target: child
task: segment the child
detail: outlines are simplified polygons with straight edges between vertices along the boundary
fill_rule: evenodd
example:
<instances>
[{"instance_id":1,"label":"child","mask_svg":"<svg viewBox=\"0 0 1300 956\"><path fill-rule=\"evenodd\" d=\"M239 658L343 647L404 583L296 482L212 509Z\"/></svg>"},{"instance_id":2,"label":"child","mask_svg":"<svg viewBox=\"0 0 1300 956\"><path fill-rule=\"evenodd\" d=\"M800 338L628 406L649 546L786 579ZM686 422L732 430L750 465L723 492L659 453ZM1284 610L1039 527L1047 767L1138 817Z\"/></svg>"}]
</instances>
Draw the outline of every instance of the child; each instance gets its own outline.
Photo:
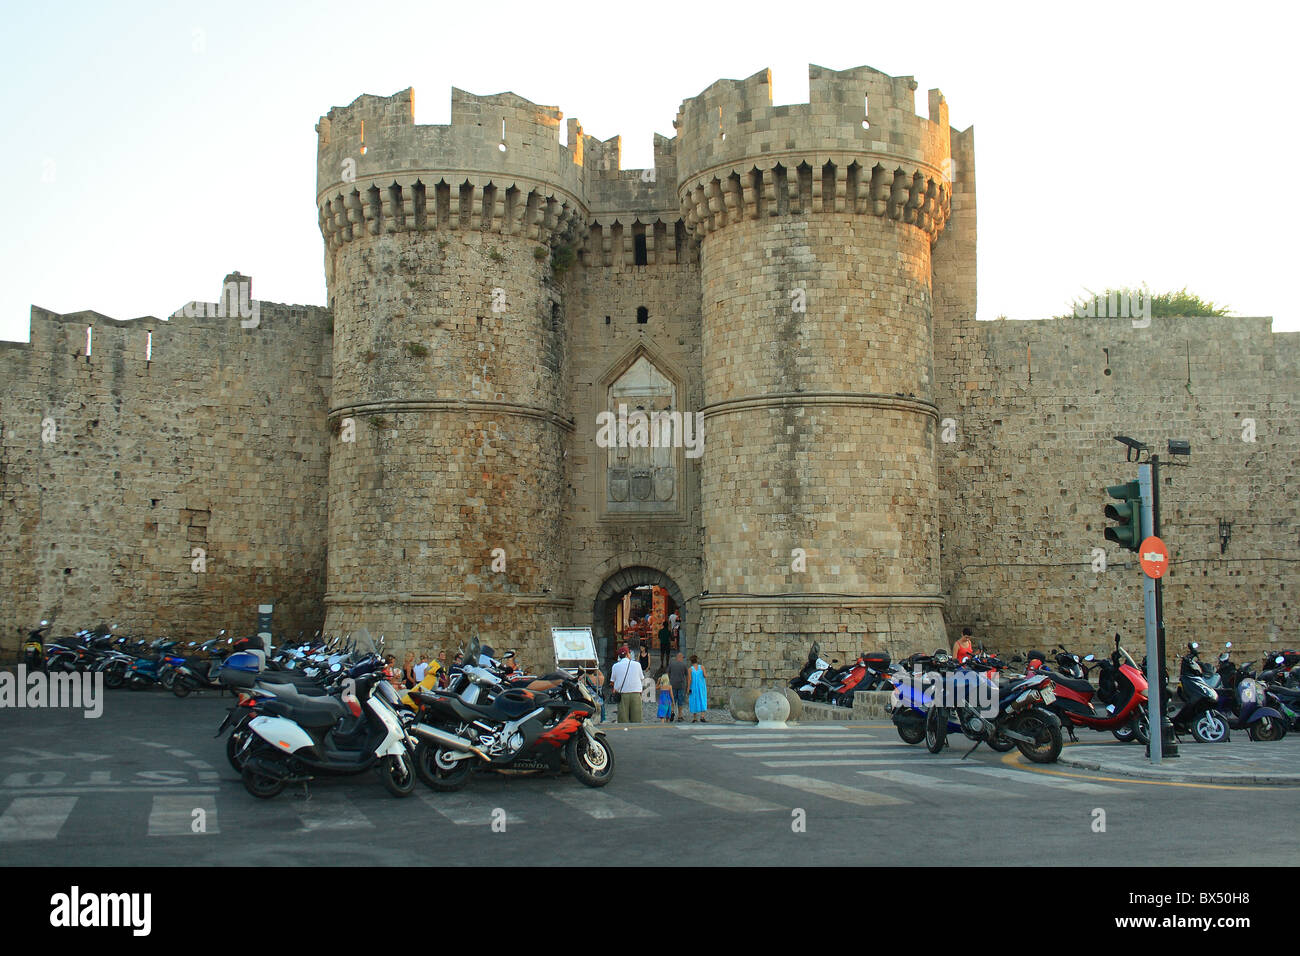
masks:
<instances>
[{"instance_id":1,"label":"child","mask_svg":"<svg viewBox=\"0 0 1300 956\"><path fill-rule=\"evenodd\" d=\"M672 692L670 679L666 673L661 675L658 681L658 715L662 723L667 723L671 717L672 709Z\"/></svg>"}]
</instances>

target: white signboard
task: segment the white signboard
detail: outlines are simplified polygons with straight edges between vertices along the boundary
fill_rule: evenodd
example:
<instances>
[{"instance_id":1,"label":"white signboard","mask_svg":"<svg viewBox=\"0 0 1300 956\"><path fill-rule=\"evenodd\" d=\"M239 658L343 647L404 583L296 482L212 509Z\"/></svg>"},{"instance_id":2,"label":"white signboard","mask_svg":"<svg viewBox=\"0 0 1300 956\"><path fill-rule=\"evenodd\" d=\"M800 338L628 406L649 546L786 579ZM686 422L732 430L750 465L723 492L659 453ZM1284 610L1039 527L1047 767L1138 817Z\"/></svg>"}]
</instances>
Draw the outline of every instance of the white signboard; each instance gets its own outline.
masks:
<instances>
[{"instance_id":1,"label":"white signboard","mask_svg":"<svg viewBox=\"0 0 1300 956\"><path fill-rule=\"evenodd\" d=\"M598 663L591 627L551 627L551 634L558 667L579 666L595 667Z\"/></svg>"}]
</instances>

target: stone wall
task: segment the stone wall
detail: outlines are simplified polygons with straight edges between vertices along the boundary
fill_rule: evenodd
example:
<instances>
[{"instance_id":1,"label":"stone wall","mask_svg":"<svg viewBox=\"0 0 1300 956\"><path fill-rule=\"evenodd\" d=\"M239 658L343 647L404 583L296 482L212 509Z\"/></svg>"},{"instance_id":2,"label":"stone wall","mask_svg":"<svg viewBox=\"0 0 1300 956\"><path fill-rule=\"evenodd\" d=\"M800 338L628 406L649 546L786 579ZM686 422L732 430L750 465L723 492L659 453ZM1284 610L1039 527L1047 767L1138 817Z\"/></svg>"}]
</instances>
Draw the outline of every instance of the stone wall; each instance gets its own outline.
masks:
<instances>
[{"instance_id":1,"label":"stone wall","mask_svg":"<svg viewBox=\"0 0 1300 956\"><path fill-rule=\"evenodd\" d=\"M56 636L101 623L118 623L123 632L205 639L220 629L252 632L258 603L274 601L277 634L321 627L320 600L324 593L330 330L330 314L321 308L260 303L258 325L244 329L237 317L114 320L92 312L59 315L33 307L30 343L0 343L0 577L6 596L0 621L0 659L15 651L17 637L43 618L52 619ZM195 548L203 550L204 571L195 571Z\"/></svg>"},{"instance_id":2,"label":"stone wall","mask_svg":"<svg viewBox=\"0 0 1300 956\"><path fill-rule=\"evenodd\" d=\"M1230 639L1242 660L1300 641L1295 594L1300 593L1300 509L1296 481L1300 436L1293 412L1300 387L1300 333L1272 334L1270 320L1259 318L1153 318L1148 328L1135 328L1128 318L1072 318L1031 322L968 322L957 326L942 415L955 421L954 442L938 444L942 481L943 573L950 637L969 624L981 640L1006 652L1063 644L1082 653L1104 650L1118 630L1132 652L1143 645L1141 578L1135 555L1103 539L1105 487L1138 477L1113 435L1124 434L1146 442L1161 455L1162 537L1171 550L1171 568L1164 581L1164 607L1171 658L1186 641L1197 640L1219 650ZM1191 457L1171 460L1165 453L1170 437L1190 440ZM1106 571L1094 571L1093 548L1106 548ZM1230 541L1220 550L1219 520L1232 522Z\"/></svg>"}]
</instances>

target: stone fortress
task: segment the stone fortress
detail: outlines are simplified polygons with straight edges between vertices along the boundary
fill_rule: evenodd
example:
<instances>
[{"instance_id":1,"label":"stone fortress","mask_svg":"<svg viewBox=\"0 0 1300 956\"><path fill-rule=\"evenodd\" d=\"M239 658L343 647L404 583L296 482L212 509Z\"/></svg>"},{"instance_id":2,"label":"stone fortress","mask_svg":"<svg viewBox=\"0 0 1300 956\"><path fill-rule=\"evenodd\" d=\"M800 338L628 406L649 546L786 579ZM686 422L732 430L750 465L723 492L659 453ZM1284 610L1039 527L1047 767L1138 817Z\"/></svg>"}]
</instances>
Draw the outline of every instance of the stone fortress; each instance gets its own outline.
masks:
<instances>
[{"instance_id":1,"label":"stone fortress","mask_svg":"<svg viewBox=\"0 0 1300 956\"><path fill-rule=\"evenodd\" d=\"M251 280L229 275L218 304L192 305L168 321L32 311L31 342L0 344L0 571L4 658L38 618L56 618L56 633L107 620L130 632L196 637L251 627L256 604L274 600L276 633L370 629L397 651L455 649L472 634L545 667L551 625L591 625L608 655L612 604L634 586L661 585L686 612L686 649L704 659L716 689L787 677L817 639L829 658L877 648L901 655L948 645L963 625L1003 653L1063 643L1081 653L1103 650L1117 630L1136 651L1143 638L1137 557L1103 541L1105 486L1137 477L1112 435L1191 440L1188 466L1162 470L1163 535L1174 556L1164 595L1170 643L1232 641L1246 654L1300 644L1295 604L1300 528L1295 482L1300 446L1293 410L1300 374L1299 335L1273 333L1266 318L1071 319L977 323L974 130L951 130L944 96L930 90L926 118L915 114L915 81L863 67L839 72L810 66L810 103L773 107L768 72L717 82L680 106L673 139L655 136L653 169L621 170L619 138L597 140L554 107L454 90L449 126L416 126L411 92L361 98L320 118L316 188L329 308L259 303L255 321L233 304ZM703 424L702 455L678 442L598 441L598 414L623 410L672 413ZM1057 184L1048 170L1024 171L1025 242L1051 240L1044 218L1054 188L1095 189L1104 215L1104 182Z\"/></svg>"}]
</instances>

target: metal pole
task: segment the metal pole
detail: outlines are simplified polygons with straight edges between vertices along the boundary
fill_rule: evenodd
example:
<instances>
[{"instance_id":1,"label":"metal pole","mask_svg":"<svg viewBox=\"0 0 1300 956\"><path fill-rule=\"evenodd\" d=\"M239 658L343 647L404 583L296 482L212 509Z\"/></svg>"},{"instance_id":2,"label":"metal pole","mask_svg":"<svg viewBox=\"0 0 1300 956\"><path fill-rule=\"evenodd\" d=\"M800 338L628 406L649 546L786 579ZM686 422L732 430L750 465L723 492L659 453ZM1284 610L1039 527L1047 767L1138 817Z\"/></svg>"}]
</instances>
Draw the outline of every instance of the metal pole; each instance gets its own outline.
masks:
<instances>
[{"instance_id":1,"label":"metal pole","mask_svg":"<svg viewBox=\"0 0 1300 956\"><path fill-rule=\"evenodd\" d=\"M1161 727L1162 741L1162 752L1165 757L1179 757L1179 749L1168 714L1168 694L1169 678L1167 670L1167 654L1166 635L1163 608L1163 577L1154 580L1154 593L1157 628L1157 638L1161 681L1160 685L1162 717ZM1152 534L1159 537L1161 533L1159 470L1159 457L1152 454Z\"/></svg>"},{"instance_id":2,"label":"metal pole","mask_svg":"<svg viewBox=\"0 0 1300 956\"><path fill-rule=\"evenodd\" d=\"M1158 616L1156 600L1156 581L1143 573L1143 591L1145 618L1146 667L1148 686L1149 741L1147 751L1153 765L1158 765L1162 758L1162 721L1164 716L1163 685L1162 676L1163 664L1158 637ZM1141 533L1144 539L1154 534L1154 516L1152 466L1148 464L1139 464L1139 481L1142 507L1141 512Z\"/></svg>"}]
</instances>

